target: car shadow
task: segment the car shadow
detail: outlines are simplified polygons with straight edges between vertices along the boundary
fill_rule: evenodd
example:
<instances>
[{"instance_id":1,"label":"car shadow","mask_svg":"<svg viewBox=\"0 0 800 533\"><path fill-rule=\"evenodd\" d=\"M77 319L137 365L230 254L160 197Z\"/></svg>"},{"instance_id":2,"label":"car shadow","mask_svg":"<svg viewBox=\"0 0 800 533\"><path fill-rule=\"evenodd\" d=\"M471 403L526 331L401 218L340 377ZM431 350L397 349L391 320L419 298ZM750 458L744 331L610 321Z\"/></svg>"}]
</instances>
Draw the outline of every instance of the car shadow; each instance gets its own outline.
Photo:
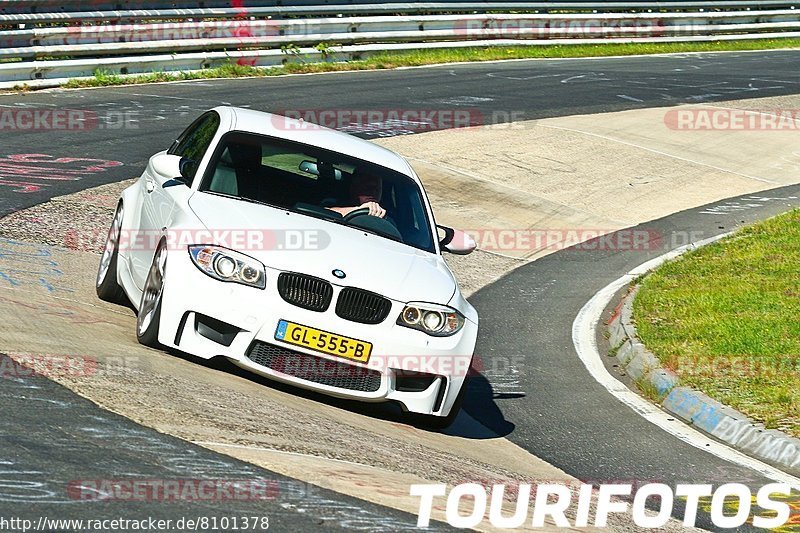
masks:
<instances>
[{"instance_id":1,"label":"car shadow","mask_svg":"<svg viewBox=\"0 0 800 533\"><path fill-rule=\"evenodd\" d=\"M225 357L216 357L207 360L170 348L167 353L195 364L199 364L212 369L225 372L275 390L369 417L411 426L421 430L472 439L488 439L506 436L514 430L515 425L506 419L495 400L510 399L522 396L495 393L489 380L478 371L471 369L467 379L467 389L461 411L452 424L446 429L434 429L404 412L397 402L364 402L337 398L273 380L258 375L236 366Z\"/></svg>"},{"instance_id":2,"label":"car shadow","mask_svg":"<svg viewBox=\"0 0 800 533\"><path fill-rule=\"evenodd\" d=\"M488 378L483 374L473 370L468 378L466 394L461 412L452 425L441 432L449 435L475 439L487 439L508 436L515 428L515 424L506 419L496 400L508 400L523 396L521 395L497 393Z\"/></svg>"}]
</instances>

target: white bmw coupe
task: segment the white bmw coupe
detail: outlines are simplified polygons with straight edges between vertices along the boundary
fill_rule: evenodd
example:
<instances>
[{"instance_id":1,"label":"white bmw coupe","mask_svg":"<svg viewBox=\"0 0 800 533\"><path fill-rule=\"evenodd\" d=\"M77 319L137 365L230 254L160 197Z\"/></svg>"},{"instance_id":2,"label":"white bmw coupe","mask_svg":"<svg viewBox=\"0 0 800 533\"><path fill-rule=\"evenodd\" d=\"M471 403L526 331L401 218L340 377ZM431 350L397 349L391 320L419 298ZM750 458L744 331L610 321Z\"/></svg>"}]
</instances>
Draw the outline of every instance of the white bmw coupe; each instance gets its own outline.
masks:
<instances>
[{"instance_id":1,"label":"white bmw coupe","mask_svg":"<svg viewBox=\"0 0 800 533\"><path fill-rule=\"evenodd\" d=\"M232 107L218 107L203 114L183 132L170 148L153 156L139 180L121 194L95 281L99 298L122 303L127 298L137 309L136 333L140 342L151 347L166 346L203 358L222 356L259 375L331 395L364 401L397 401L406 412L420 414L434 425L448 426L459 410L478 332L478 314L463 296L440 252L467 254L475 248L475 242L463 232L437 225L418 176L400 155L353 136L281 116Z\"/></svg>"}]
</instances>

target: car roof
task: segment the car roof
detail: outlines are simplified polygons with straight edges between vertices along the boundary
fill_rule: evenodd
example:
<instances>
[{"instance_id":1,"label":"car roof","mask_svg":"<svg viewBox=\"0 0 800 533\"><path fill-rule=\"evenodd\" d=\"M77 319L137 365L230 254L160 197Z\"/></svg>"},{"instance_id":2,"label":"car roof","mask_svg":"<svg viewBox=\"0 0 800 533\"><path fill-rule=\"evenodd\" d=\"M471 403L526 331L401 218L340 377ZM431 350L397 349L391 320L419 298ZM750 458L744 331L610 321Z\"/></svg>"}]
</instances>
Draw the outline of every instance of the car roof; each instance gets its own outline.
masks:
<instances>
[{"instance_id":1,"label":"car roof","mask_svg":"<svg viewBox=\"0 0 800 533\"><path fill-rule=\"evenodd\" d=\"M280 115L231 106L222 106L214 108L221 116L230 115L230 131L239 131L264 135L301 143L329 150L386 167L413 178L418 184L419 181L406 160L394 152L370 142L342 132Z\"/></svg>"}]
</instances>

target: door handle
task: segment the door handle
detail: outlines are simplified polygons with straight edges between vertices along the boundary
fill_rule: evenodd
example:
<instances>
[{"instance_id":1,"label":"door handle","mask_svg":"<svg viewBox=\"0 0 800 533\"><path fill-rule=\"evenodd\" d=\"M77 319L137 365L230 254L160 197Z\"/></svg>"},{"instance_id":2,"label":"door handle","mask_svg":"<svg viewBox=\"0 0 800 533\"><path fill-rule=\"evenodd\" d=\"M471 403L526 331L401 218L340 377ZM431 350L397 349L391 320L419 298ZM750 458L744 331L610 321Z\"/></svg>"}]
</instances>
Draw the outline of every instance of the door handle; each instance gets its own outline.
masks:
<instances>
[{"instance_id":1,"label":"door handle","mask_svg":"<svg viewBox=\"0 0 800 533\"><path fill-rule=\"evenodd\" d=\"M145 182L145 188L147 193L151 193L154 191L155 187L155 182L152 178L148 177L146 177Z\"/></svg>"}]
</instances>

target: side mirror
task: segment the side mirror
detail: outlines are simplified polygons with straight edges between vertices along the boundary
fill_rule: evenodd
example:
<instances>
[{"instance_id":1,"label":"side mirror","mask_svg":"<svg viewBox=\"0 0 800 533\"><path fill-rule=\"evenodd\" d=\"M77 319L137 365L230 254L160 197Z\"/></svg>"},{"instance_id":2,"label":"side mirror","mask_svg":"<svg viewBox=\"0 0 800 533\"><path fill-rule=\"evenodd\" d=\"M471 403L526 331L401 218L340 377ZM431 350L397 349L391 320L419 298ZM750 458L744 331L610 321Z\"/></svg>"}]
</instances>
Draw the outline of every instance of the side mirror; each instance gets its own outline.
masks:
<instances>
[{"instance_id":1,"label":"side mirror","mask_svg":"<svg viewBox=\"0 0 800 533\"><path fill-rule=\"evenodd\" d=\"M194 160L185 157L181 157L179 163L179 170L181 181L187 185L191 185L192 181L197 169L197 162Z\"/></svg>"},{"instance_id":2,"label":"side mirror","mask_svg":"<svg viewBox=\"0 0 800 533\"><path fill-rule=\"evenodd\" d=\"M443 232L444 236L439 243L442 250L458 255L467 255L473 252L477 246L475 240L468 234L462 231L451 228L445 226L437 225L437 228Z\"/></svg>"},{"instance_id":3,"label":"side mirror","mask_svg":"<svg viewBox=\"0 0 800 533\"><path fill-rule=\"evenodd\" d=\"M178 164L178 171L179 175L177 174L163 184L163 188L174 187L172 186L182 185L190 187L193 181L192 176L194 161L184 157L180 157ZM177 157L176 155L171 157Z\"/></svg>"},{"instance_id":4,"label":"side mirror","mask_svg":"<svg viewBox=\"0 0 800 533\"><path fill-rule=\"evenodd\" d=\"M181 158L179 156L167 154L159 154L150 159L150 164L155 172L162 177L168 180L172 179L180 175L180 162Z\"/></svg>"}]
</instances>

